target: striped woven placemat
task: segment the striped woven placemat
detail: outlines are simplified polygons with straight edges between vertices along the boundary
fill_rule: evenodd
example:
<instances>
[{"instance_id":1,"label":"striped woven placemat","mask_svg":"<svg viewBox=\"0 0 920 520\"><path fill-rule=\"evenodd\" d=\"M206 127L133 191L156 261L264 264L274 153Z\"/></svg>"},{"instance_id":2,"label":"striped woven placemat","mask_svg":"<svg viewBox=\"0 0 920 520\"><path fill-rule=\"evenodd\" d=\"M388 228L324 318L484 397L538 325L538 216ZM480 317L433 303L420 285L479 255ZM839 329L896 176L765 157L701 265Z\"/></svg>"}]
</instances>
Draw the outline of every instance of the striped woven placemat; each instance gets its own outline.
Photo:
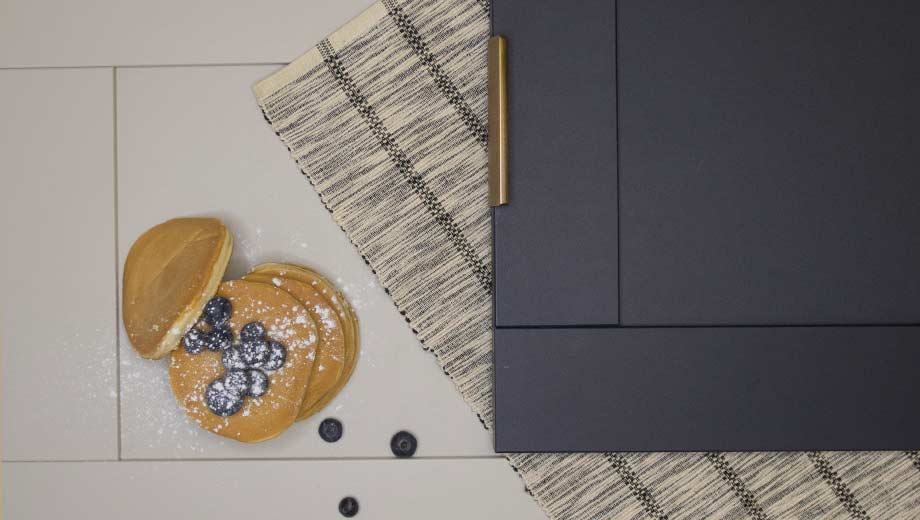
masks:
<instances>
[{"instance_id":1,"label":"striped woven placemat","mask_svg":"<svg viewBox=\"0 0 920 520\"><path fill-rule=\"evenodd\" d=\"M373 269L427 349L431 351L487 429L492 427L491 296L490 214L487 200L486 109L486 46L490 31L489 0L382 0L283 69L255 85L254 92L267 119L335 219ZM911 452L513 454L506 457L549 517L561 519L608 518L920 518L920 454Z\"/></svg>"}]
</instances>

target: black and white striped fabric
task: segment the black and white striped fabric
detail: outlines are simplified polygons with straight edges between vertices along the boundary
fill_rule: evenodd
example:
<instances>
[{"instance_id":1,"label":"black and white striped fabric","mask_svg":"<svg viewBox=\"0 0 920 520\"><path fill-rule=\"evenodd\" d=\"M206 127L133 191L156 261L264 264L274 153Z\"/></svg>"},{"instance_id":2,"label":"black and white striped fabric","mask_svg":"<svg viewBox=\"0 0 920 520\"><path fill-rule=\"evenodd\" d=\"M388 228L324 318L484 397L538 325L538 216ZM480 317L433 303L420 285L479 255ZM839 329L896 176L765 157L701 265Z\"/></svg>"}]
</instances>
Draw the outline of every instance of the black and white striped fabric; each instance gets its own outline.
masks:
<instances>
[{"instance_id":1,"label":"black and white striped fabric","mask_svg":"<svg viewBox=\"0 0 920 520\"><path fill-rule=\"evenodd\" d=\"M488 0L382 0L302 56L253 88L265 116L341 227L373 269L427 349L431 351L487 429L492 425L490 217L487 199L486 47L490 29ZM639 518L920 518L920 454L916 452L810 452L806 453L660 453L512 454L507 458L533 496L552 519Z\"/></svg>"}]
</instances>

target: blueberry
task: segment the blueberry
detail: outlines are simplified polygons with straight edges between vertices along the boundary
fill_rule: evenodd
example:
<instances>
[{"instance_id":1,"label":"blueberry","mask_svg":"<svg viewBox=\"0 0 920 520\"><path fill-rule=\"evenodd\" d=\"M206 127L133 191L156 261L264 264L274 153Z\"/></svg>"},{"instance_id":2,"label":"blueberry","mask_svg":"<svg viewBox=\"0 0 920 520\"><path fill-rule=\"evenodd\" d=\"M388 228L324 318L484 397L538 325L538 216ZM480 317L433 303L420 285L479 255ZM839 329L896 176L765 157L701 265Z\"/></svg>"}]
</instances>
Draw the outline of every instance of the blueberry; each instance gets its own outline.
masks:
<instances>
[{"instance_id":1,"label":"blueberry","mask_svg":"<svg viewBox=\"0 0 920 520\"><path fill-rule=\"evenodd\" d=\"M342 499L339 503L338 507L340 514L346 517L353 517L358 514L359 509L359 505L357 500L353 497L348 496Z\"/></svg>"},{"instance_id":2,"label":"blueberry","mask_svg":"<svg viewBox=\"0 0 920 520\"><path fill-rule=\"evenodd\" d=\"M249 385L247 389L248 395L252 397L260 397L266 393L269 385L269 380L267 375L260 370L256 369L248 370Z\"/></svg>"},{"instance_id":3,"label":"blueberry","mask_svg":"<svg viewBox=\"0 0 920 520\"><path fill-rule=\"evenodd\" d=\"M245 370L230 370L223 376L224 387L231 392L241 394L245 394L250 390L251 381L249 371Z\"/></svg>"},{"instance_id":4,"label":"blueberry","mask_svg":"<svg viewBox=\"0 0 920 520\"><path fill-rule=\"evenodd\" d=\"M240 350L242 360L249 367L258 367L270 360L271 351L269 343L263 340L245 342L241 345Z\"/></svg>"},{"instance_id":5,"label":"blueberry","mask_svg":"<svg viewBox=\"0 0 920 520\"><path fill-rule=\"evenodd\" d=\"M319 426L319 435L324 441L332 443L338 441L343 436L343 425L339 420L332 418L327 418L322 421Z\"/></svg>"},{"instance_id":6,"label":"blueberry","mask_svg":"<svg viewBox=\"0 0 920 520\"><path fill-rule=\"evenodd\" d=\"M411 457L416 452L417 446L417 440L411 433L404 431L398 432L392 437L390 447L394 455L401 458Z\"/></svg>"},{"instance_id":7,"label":"blueberry","mask_svg":"<svg viewBox=\"0 0 920 520\"><path fill-rule=\"evenodd\" d=\"M286 348L281 344L272 340L269 344L270 354L268 360L261 364L260 368L269 371L279 370L284 364L286 357Z\"/></svg>"},{"instance_id":8,"label":"blueberry","mask_svg":"<svg viewBox=\"0 0 920 520\"><path fill-rule=\"evenodd\" d=\"M207 347L207 333L195 328L191 328L182 339L182 343L186 351L190 354L198 354Z\"/></svg>"},{"instance_id":9,"label":"blueberry","mask_svg":"<svg viewBox=\"0 0 920 520\"><path fill-rule=\"evenodd\" d=\"M223 351L221 357L222 363L227 370L247 369L247 364L242 359L239 346L231 346L231 347Z\"/></svg>"},{"instance_id":10,"label":"blueberry","mask_svg":"<svg viewBox=\"0 0 920 520\"><path fill-rule=\"evenodd\" d=\"M207 388L205 395L206 404L211 411L217 415L226 417L234 414L239 411L243 404L243 395L233 391L225 386L224 379L220 378L211 383Z\"/></svg>"},{"instance_id":11,"label":"blueberry","mask_svg":"<svg viewBox=\"0 0 920 520\"><path fill-rule=\"evenodd\" d=\"M218 327L226 323L230 318L232 309L230 301L222 297L215 297L208 301L203 312L203 318L206 323L212 327Z\"/></svg>"},{"instance_id":12,"label":"blueberry","mask_svg":"<svg viewBox=\"0 0 920 520\"><path fill-rule=\"evenodd\" d=\"M214 351L218 351L225 350L232 345L233 334L227 325L215 328L206 334L207 349Z\"/></svg>"},{"instance_id":13,"label":"blueberry","mask_svg":"<svg viewBox=\"0 0 920 520\"><path fill-rule=\"evenodd\" d=\"M261 322L251 322L242 327L240 334L241 340L245 342L248 341L262 340L265 338L266 330L264 326Z\"/></svg>"}]
</instances>

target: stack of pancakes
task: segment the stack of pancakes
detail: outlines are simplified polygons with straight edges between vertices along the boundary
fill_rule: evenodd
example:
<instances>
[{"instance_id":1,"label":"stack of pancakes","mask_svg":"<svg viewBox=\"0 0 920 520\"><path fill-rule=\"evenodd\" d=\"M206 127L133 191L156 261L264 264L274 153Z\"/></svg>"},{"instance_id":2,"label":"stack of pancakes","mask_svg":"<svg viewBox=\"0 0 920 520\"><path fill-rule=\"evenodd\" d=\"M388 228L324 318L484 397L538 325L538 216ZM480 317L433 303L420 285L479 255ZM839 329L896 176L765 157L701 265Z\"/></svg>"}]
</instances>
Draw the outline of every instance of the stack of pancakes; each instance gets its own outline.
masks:
<instances>
[{"instance_id":1,"label":"stack of pancakes","mask_svg":"<svg viewBox=\"0 0 920 520\"><path fill-rule=\"evenodd\" d=\"M358 351L358 330L356 316L342 293L329 281L314 271L294 264L268 263L259 265L241 279L221 283L232 249L231 235L219 220L208 218L178 218L158 225L141 235L133 245L125 262L123 288L123 320L131 344L142 357L158 359L171 354L170 375L172 389L190 418L209 431L244 442L260 442L279 435L295 421L310 417L330 402L347 382L354 368ZM287 355L281 368L268 373L268 391L257 398L247 398L238 412L225 416L212 412L205 403L205 391L225 370L219 350L206 350L194 354L181 347L182 339L192 328L207 329L200 319L206 303L216 296L228 300L233 310L227 323L235 339L240 337L240 329L249 322L260 322L265 326L268 338L286 346Z\"/></svg>"}]
</instances>

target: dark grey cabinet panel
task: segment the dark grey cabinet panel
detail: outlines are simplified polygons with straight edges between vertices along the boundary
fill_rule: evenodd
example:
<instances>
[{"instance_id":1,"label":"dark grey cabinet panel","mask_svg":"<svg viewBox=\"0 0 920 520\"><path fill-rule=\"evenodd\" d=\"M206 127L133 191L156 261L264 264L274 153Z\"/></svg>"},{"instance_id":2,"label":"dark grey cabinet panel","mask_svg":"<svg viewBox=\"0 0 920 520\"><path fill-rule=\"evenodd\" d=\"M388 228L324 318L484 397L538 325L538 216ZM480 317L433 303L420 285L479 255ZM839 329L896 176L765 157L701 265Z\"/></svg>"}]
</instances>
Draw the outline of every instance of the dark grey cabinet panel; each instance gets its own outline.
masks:
<instances>
[{"instance_id":1,"label":"dark grey cabinet panel","mask_svg":"<svg viewBox=\"0 0 920 520\"><path fill-rule=\"evenodd\" d=\"M493 0L493 32L508 37L510 168L510 204L494 209L496 451L696 451L917 449L920 435L920 215L920 3L855 1L641 0L562 2L556 0Z\"/></svg>"},{"instance_id":2,"label":"dark grey cabinet panel","mask_svg":"<svg viewBox=\"0 0 920 520\"><path fill-rule=\"evenodd\" d=\"M617 217L614 2L610 0L589 0L574 4L566 2L535 2L524 0L504 0L493 4L493 30L508 37L510 205L494 210L495 245L495 319L498 326L543 325L566 325L584 323L616 323L618 318Z\"/></svg>"},{"instance_id":3,"label":"dark grey cabinet panel","mask_svg":"<svg viewBox=\"0 0 920 520\"><path fill-rule=\"evenodd\" d=\"M920 35L920 3L851 1L828 3L802 0L674 2L662 0L621 0L618 7L621 234L621 319L623 324L771 324L920 323Z\"/></svg>"},{"instance_id":4,"label":"dark grey cabinet panel","mask_svg":"<svg viewBox=\"0 0 920 520\"><path fill-rule=\"evenodd\" d=\"M529 330L509 329L496 330L496 451L602 451L807 450L917 449L920 424L917 402L920 397L920 327L810 327L728 328L633 328Z\"/></svg>"}]
</instances>

